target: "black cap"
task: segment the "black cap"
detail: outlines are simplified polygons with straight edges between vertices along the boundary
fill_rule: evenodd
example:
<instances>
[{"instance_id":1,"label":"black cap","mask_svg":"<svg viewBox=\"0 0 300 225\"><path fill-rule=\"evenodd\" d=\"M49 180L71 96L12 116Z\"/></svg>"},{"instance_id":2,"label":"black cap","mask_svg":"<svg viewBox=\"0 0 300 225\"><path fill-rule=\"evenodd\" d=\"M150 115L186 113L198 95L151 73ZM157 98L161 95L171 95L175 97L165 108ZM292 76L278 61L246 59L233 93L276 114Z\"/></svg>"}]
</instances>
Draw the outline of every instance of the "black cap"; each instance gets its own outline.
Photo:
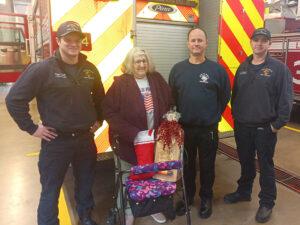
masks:
<instances>
[{"instance_id":1,"label":"black cap","mask_svg":"<svg viewBox=\"0 0 300 225\"><path fill-rule=\"evenodd\" d=\"M62 37L70 33L79 33L82 38L83 36L83 34L79 24L77 22L73 21L67 21L63 23L58 27L58 29L56 35L58 37Z\"/></svg>"},{"instance_id":2,"label":"black cap","mask_svg":"<svg viewBox=\"0 0 300 225\"><path fill-rule=\"evenodd\" d=\"M271 35L270 31L264 28L259 28L255 30L252 35L251 38L252 39L257 36L260 35L264 36L268 39L270 40L271 39Z\"/></svg>"}]
</instances>

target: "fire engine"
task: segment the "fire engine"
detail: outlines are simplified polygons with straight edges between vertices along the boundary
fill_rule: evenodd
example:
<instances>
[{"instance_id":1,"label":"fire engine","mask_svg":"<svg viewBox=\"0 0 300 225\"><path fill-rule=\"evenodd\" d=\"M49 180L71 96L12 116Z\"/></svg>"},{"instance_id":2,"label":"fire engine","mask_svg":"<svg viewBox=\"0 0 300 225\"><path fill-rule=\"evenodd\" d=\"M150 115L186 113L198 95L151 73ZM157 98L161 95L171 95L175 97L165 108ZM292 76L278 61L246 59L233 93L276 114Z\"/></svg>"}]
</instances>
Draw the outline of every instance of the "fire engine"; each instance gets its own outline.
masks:
<instances>
[{"instance_id":1,"label":"fire engine","mask_svg":"<svg viewBox=\"0 0 300 225\"><path fill-rule=\"evenodd\" d=\"M276 58L280 60L288 66L292 74L293 78L294 100L294 101L298 106L300 103L300 33L284 33L282 34L278 34L272 35L272 38L270 50L270 54Z\"/></svg>"},{"instance_id":2,"label":"fire engine","mask_svg":"<svg viewBox=\"0 0 300 225\"><path fill-rule=\"evenodd\" d=\"M152 57L157 70L167 79L171 67L176 63L188 57L187 42L187 32L193 26L199 24L207 31L209 46L207 50L207 57L220 62L226 69L232 83L236 69L246 56L252 53L249 42L251 34L255 28L264 26L264 0L216 0L212 1L208 0L100 0L70 0L66 1L56 0L35 0L32 14L34 55L32 61L38 61L53 54L56 48L55 39L55 32L61 23L70 20L77 21L88 35L84 40L84 46L90 50L83 52L93 64L97 66L106 91L113 81L113 77L121 74L121 65L128 51L134 46L139 46L147 49ZM106 122L97 132L95 140L99 153L108 151L110 147L108 141L108 126ZM229 104L226 109L219 127L221 132L231 131L233 126Z\"/></svg>"},{"instance_id":3,"label":"fire engine","mask_svg":"<svg viewBox=\"0 0 300 225\"><path fill-rule=\"evenodd\" d=\"M29 46L28 23L26 15L10 13L0 13L0 82L15 82L25 67L30 63Z\"/></svg>"}]
</instances>

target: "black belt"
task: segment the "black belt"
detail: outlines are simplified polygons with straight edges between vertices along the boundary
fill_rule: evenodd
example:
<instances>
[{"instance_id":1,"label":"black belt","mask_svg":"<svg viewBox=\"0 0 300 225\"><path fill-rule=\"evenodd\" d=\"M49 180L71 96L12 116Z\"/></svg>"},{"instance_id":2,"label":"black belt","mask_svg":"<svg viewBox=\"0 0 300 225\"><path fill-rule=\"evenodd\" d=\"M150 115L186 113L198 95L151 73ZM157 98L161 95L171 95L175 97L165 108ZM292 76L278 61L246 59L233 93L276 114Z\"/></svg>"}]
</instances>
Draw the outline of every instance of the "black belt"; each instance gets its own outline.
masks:
<instances>
[{"instance_id":1,"label":"black belt","mask_svg":"<svg viewBox=\"0 0 300 225\"><path fill-rule=\"evenodd\" d=\"M88 134L89 132L90 134L90 130L84 130L68 131L63 131L58 130L54 131L56 132L58 136L63 137L76 137Z\"/></svg>"}]
</instances>

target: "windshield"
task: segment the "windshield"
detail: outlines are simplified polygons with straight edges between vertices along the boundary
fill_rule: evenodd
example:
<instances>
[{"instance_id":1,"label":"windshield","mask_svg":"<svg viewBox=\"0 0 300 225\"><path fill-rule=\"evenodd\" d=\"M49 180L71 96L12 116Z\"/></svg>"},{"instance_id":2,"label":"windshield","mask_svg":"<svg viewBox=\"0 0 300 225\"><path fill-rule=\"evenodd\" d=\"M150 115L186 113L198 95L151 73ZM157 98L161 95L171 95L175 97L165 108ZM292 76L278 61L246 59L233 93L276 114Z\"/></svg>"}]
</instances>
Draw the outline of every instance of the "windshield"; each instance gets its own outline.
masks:
<instances>
[{"instance_id":1,"label":"windshield","mask_svg":"<svg viewBox=\"0 0 300 225\"><path fill-rule=\"evenodd\" d=\"M0 27L0 43L6 42L15 43L25 43L24 37L21 29L6 27Z\"/></svg>"}]
</instances>

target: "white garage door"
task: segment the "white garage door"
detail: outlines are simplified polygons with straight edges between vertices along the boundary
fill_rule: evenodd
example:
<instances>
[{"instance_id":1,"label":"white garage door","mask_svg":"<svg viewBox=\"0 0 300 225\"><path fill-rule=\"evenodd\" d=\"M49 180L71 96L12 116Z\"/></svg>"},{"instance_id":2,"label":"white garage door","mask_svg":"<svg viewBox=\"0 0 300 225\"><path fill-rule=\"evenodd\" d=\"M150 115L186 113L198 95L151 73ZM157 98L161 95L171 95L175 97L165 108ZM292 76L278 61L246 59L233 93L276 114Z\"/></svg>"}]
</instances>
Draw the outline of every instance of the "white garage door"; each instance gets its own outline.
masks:
<instances>
[{"instance_id":1,"label":"white garage door","mask_svg":"<svg viewBox=\"0 0 300 225\"><path fill-rule=\"evenodd\" d=\"M168 24L158 24L141 22L137 22L137 33L136 46L146 48L144 49L148 50L154 62L157 71L161 73L163 77L167 80L169 75L170 70L174 64L187 58L188 57L187 42L187 32L191 28L187 26Z\"/></svg>"}]
</instances>

